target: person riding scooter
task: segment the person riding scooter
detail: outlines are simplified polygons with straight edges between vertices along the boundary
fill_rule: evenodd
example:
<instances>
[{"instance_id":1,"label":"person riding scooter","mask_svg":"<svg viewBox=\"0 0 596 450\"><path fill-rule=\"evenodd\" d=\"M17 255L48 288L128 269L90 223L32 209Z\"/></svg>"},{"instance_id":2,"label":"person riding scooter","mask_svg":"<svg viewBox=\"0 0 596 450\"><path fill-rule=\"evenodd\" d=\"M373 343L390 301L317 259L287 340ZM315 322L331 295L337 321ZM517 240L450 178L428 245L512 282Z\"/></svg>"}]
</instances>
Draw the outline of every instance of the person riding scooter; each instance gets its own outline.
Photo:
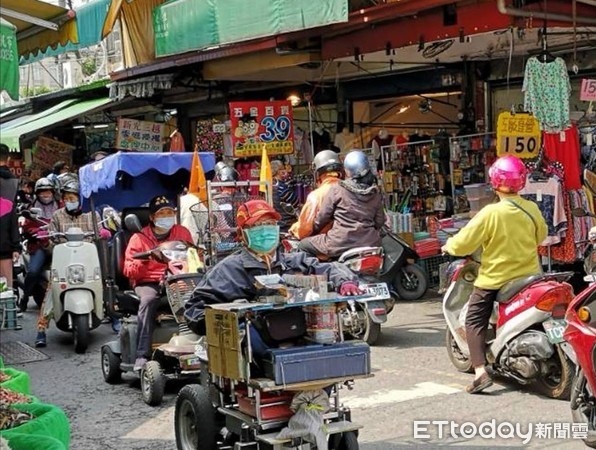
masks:
<instances>
[{"instance_id":1,"label":"person riding scooter","mask_svg":"<svg viewBox=\"0 0 596 450\"><path fill-rule=\"evenodd\" d=\"M302 240L297 248L317 256L324 256L330 258L338 258L344 251L359 247L377 247L381 245L381 230L385 221L382 195L378 187L376 177L372 172L367 156L362 152L356 150L348 153L344 161L345 179L331 186L323 199L314 221L313 231L316 235ZM330 226L328 233L317 234Z\"/></svg>"},{"instance_id":2,"label":"person riding scooter","mask_svg":"<svg viewBox=\"0 0 596 450\"><path fill-rule=\"evenodd\" d=\"M47 230L41 230L42 225L49 223L53 215L60 207L54 196L54 186L52 182L46 178L40 178L35 184L35 199L30 207L40 209L40 212L35 218L31 217L25 219L23 226L23 235L27 240L27 251L29 255L29 263L27 269L27 274L24 281L24 293L19 306L21 312L26 312L29 298L40 279L43 269L50 257L48 235Z\"/></svg>"},{"instance_id":3,"label":"person riding scooter","mask_svg":"<svg viewBox=\"0 0 596 450\"><path fill-rule=\"evenodd\" d=\"M98 225L101 239L109 239L111 235L108 231L99 226L101 220L98 214L90 212L83 214L80 198L78 181L72 180L62 185L61 192L62 200L65 206L55 211L48 226L48 230L50 237L54 233L65 233L71 228L77 228L81 229L83 233L94 233L93 219ZM47 294L41 307L37 324L38 332L35 343L36 347L45 347L47 343L46 336L46 332L52 313L52 307L47 302L48 296ZM59 237L50 242L50 249L53 244L66 242L66 238ZM85 239L90 242L94 239L89 237Z\"/></svg>"},{"instance_id":4,"label":"person riding scooter","mask_svg":"<svg viewBox=\"0 0 596 450\"><path fill-rule=\"evenodd\" d=\"M271 162L271 170L273 181L272 191L273 199L273 204L275 208L280 214L282 218L280 222L280 228L281 232L287 233L289 229L296 219L294 211L298 206L298 199L293 186L288 181L291 175L291 170L281 160L275 160Z\"/></svg>"},{"instance_id":5,"label":"person riding scooter","mask_svg":"<svg viewBox=\"0 0 596 450\"><path fill-rule=\"evenodd\" d=\"M206 275L194 291L192 297L187 301L185 315L190 329L200 335L205 335L204 310L206 304L231 302L238 299L247 299L252 300L257 297L256 276L270 274L296 273L311 274L327 274L331 282L338 286L340 295L360 295L356 277L344 264L334 263L322 263L303 252L284 253L279 250L280 234L278 222L282 216L263 200L250 200L238 208L237 218L238 234L242 238L243 248L216 264Z\"/></svg>"},{"instance_id":6,"label":"person riding scooter","mask_svg":"<svg viewBox=\"0 0 596 450\"><path fill-rule=\"evenodd\" d=\"M290 228L289 234L298 239L303 239L313 235L314 222L323 200L327 195L332 185L339 183L343 176L343 166L339 158L338 154L330 150L325 150L320 152L314 157L312 165L317 185L317 188L309 194L297 220ZM319 233L326 233L330 228L330 224L328 226L320 230Z\"/></svg>"},{"instance_id":7,"label":"person riding scooter","mask_svg":"<svg viewBox=\"0 0 596 450\"><path fill-rule=\"evenodd\" d=\"M478 393L492 385L492 378L486 370L485 345L487 329L499 289L513 279L536 274L542 272L536 247L547 237L547 226L540 211L535 203L522 199L518 192L524 188L526 181L526 168L521 160L513 156L505 156L498 159L489 170L490 181L500 200L498 203L486 206L455 236L449 239L442 249L444 253L456 256L470 255L481 247L483 252L479 271L470 300L465 325L471 361L475 371L475 380L465 389L470 394Z\"/></svg>"},{"instance_id":8,"label":"person riding scooter","mask_svg":"<svg viewBox=\"0 0 596 450\"><path fill-rule=\"evenodd\" d=\"M161 243L167 241L185 241L189 243L193 242L190 232L184 227L175 223L176 219L175 206L167 197L161 195L153 198L149 203L150 224L131 237L125 252L124 275L129 278L140 301L137 319L137 345L134 371L140 371L146 362L151 350L151 340L154 324L153 318L158 304L160 290L159 285L167 265L160 261L161 255L157 252L152 260L134 259L134 255L154 249Z\"/></svg>"}]
</instances>

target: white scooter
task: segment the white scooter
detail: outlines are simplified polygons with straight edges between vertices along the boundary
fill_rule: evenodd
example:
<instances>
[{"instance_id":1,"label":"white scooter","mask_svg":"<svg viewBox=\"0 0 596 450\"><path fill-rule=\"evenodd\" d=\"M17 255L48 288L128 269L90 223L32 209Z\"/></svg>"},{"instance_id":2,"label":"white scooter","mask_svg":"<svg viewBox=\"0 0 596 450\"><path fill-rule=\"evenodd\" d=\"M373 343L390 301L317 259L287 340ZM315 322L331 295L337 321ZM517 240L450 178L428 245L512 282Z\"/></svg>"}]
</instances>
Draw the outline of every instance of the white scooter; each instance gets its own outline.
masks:
<instances>
[{"instance_id":1,"label":"white scooter","mask_svg":"<svg viewBox=\"0 0 596 450\"><path fill-rule=\"evenodd\" d=\"M66 233L51 233L50 238L63 237L68 241L54 246L51 270L51 287L48 294L52 296L51 303L54 318L57 328L64 332L73 332L75 352L84 353L89 345L89 331L99 326L104 318L103 295L103 288L98 250L95 244L84 241L86 237L94 236L94 232L84 232L79 228L69 228Z\"/></svg>"}]
</instances>

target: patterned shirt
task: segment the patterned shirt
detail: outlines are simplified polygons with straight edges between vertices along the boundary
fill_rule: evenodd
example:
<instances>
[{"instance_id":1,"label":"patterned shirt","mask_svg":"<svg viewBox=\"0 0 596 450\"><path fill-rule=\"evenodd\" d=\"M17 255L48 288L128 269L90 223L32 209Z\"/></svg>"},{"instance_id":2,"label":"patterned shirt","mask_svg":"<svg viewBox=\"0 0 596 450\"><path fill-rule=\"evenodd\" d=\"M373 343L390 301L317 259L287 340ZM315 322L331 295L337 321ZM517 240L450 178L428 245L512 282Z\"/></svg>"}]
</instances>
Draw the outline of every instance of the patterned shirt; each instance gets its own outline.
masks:
<instances>
[{"instance_id":1,"label":"patterned shirt","mask_svg":"<svg viewBox=\"0 0 596 450\"><path fill-rule=\"evenodd\" d=\"M70 228L76 227L82 229L83 232L93 232L92 212L84 213L75 216L68 214L64 208L61 208L54 212L48 228L50 233L55 232L65 233ZM99 224L101 220L98 214L95 213L97 223ZM58 242L65 242L65 238L59 238ZM85 239L90 242L93 240L91 236Z\"/></svg>"},{"instance_id":2,"label":"patterned shirt","mask_svg":"<svg viewBox=\"0 0 596 450\"><path fill-rule=\"evenodd\" d=\"M569 107L569 99L571 91L571 86L565 62L562 58L557 58L551 62L542 63L535 57L530 57L526 65L525 74L522 90L525 94L525 110L532 113L540 122L543 130L552 133L563 131L570 126Z\"/></svg>"}]
</instances>

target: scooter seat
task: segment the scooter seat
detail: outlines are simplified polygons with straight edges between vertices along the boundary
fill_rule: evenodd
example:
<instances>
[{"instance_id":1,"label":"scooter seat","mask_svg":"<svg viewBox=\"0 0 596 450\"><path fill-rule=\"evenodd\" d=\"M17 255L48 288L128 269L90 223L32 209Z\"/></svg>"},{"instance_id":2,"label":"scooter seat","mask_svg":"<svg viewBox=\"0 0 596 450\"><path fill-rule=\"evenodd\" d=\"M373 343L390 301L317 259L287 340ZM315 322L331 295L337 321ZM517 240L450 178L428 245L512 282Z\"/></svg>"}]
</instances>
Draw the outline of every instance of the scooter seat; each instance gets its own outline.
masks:
<instances>
[{"instance_id":1,"label":"scooter seat","mask_svg":"<svg viewBox=\"0 0 596 450\"><path fill-rule=\"evenodd\" d=\"M348 250L341 254L338 260L338 262L342 263L351 258L356 256L373 255L380 254L382 251L382 247L359 247L352 249Z\"/></svg>"},{"instance_id":2,"label":"scooter seat","mask_svg":"<svg viewBox=\"0 0 596 450\"><path fill-rule=\"evenodd\" d=\"M118 312L123 314L136 315L138 311L140 303L140 299L135 292L131 290L121 291L116 293L117 307Z\"/></svg>"},{"instance_id":3,"label":"scooter seat","mask_svg":"<svg viewBox=\"0 0 596 450\"><path fill-rule=\"evenodd\" d=\"M544 274L537 274L533 275L515 279L507 283L501 288L497 294L496 300L500 303L507 303L516 295L520 292L526 287L546 277Z\"/></svg>"}]
</instances>

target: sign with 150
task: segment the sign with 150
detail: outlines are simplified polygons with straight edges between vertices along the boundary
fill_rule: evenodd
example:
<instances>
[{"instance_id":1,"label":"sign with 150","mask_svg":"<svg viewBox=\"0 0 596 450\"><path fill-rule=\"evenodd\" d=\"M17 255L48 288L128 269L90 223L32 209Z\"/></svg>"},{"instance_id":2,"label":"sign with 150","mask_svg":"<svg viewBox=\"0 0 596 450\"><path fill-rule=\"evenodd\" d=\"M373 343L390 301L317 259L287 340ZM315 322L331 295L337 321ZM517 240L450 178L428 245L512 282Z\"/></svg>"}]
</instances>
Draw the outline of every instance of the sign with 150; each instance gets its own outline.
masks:
<instances>
[{"instance_id":1,"label":"sign with 150","mask_svg":"<svg viewBox=\"0 0 596 450\"><path fill-rule=\"evenodd\" d=\"M541 134L539 121L532 115L525 113L510 114L512 112L504 112L499 115L497 125L497 156L513 155L523 159L537 158L541 147Z\"/></svg>"}]
</instances>

